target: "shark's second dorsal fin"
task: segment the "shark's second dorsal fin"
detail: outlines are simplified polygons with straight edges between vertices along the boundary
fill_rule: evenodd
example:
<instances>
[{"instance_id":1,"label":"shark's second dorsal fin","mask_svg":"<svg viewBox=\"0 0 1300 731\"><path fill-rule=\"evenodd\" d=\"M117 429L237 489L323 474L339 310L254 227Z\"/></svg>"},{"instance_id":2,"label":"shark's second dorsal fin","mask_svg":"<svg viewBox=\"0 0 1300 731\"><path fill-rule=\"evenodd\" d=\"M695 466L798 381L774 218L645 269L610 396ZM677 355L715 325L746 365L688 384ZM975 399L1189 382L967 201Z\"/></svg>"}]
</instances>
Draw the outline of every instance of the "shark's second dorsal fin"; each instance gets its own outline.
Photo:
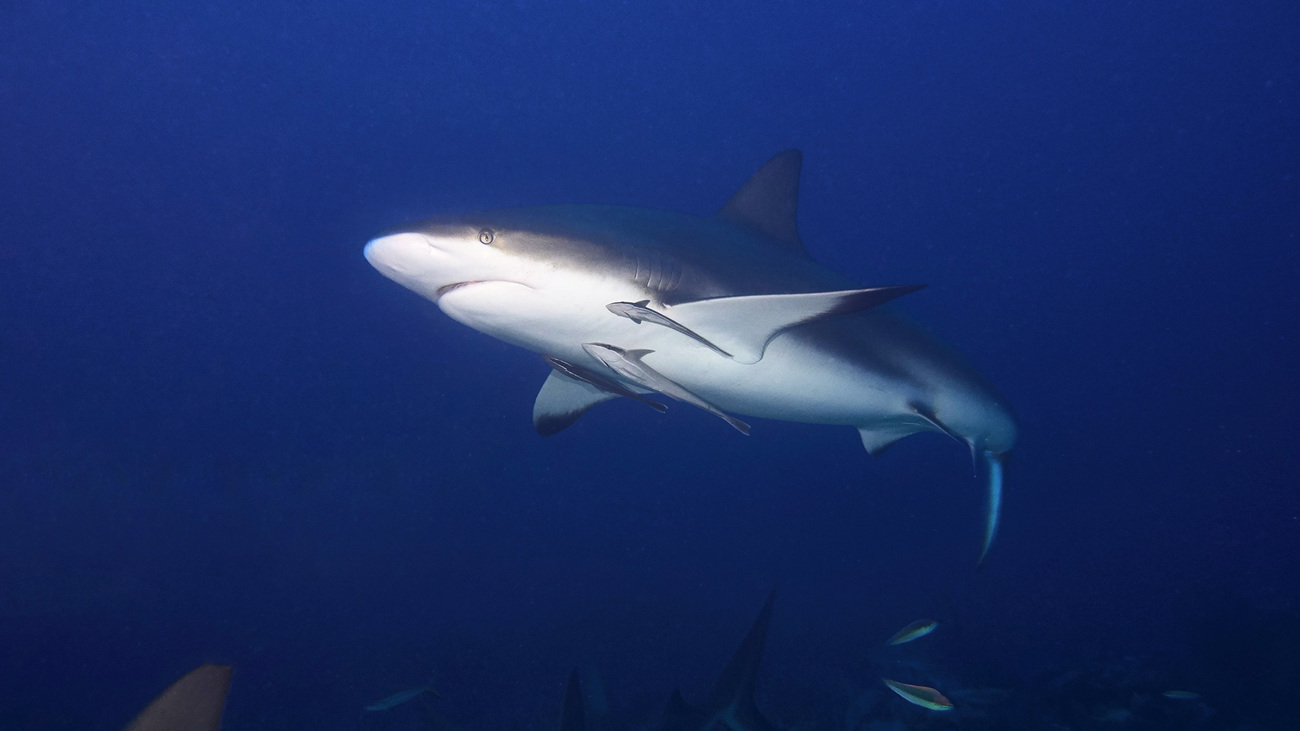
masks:
<instances>
[{"instance_id":1,"label":"shark's second dorsal fin","mask_svg":"<svg viewBox=\"0 0 1300 731\"><path fill-rule=\"evenodd\" d=\"M807 256L807 252L799 236L797 228L797 206L802 157L800 150L790 149L777 154L761 167L747 182L718 212L718 216L762 235L780 242L801 255Z\"/></svg>"}]
</instances>

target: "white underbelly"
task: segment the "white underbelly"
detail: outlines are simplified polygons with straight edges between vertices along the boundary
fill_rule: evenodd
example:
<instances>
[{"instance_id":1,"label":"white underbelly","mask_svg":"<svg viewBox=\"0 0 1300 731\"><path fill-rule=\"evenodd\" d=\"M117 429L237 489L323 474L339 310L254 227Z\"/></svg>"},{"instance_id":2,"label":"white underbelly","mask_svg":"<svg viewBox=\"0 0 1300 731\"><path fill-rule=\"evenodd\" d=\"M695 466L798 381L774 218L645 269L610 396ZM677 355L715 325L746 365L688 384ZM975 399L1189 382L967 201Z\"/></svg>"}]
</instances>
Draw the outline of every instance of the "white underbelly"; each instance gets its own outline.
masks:
<instances>
[{"instance_id":1,"label":"white underbelly","mask_svg":"<svg viewBox=\"0 0 1300 731\"><path fill-rule=\"evenodd\" d=\"M438 304L452 318L505 342L606 373L606 366L582 350L582 343L606 343L626 350L643 349L655 351L645 356L642 362L724 411L750 416L800 422L867 426L905 413L910 387L873 373L789 334L780 334L769 343L762 359L754 364L741 364L672 329L652 323L637 323L606 310L606 303L635 300L638 295L612 282L589 279L564 288L562 296L507 282L483 282L446 294Z\"/></svg>"}]
</instances>

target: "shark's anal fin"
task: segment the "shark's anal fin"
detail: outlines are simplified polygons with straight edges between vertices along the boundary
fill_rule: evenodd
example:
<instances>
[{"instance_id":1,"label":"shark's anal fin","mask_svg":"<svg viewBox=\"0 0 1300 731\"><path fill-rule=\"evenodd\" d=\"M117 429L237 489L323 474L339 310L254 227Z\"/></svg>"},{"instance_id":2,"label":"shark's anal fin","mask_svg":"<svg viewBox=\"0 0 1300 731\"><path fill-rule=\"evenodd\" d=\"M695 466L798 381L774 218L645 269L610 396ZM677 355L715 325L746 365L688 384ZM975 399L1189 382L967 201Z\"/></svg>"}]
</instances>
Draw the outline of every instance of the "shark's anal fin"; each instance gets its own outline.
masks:
<instances>
[{"instance_id":1,"label":"shark's anal fin","mask_svg":"<svg viewBox=\"0 0 1300 731\"><path fill-rule=\"evenodd\" d=\"M203 665L176 681L161 694L127 727L126 731L219 731L232 673L231 666Z\"/></svg>"},{"instance_id":2,"label":"shark's anal fin","mask_svg":"<svg viewBox=\"0 0 1300 731\"><path fill-rule=\"evenodd\" d=\"M637 324L644 322L666 327L682 334L692 339L726 358L731 358L730 354L705 338L670 318L648 307L649 301L645 300L637 303L623 302L610 303L606 306L609 311L615 314L626 318Z\"/></svg>"},{"instance_id":3,"label":"shark's anal fin","mask_svg":"<svg viewBox=\"0 0 1300 731\"><path fill-rule=\"evenodd\" d=\"M585 731L586 722L583 697L578 672L575 668L570 674L567 681L565 697L561 713L560 731Z\"/></svg>"},{"instance_id":4,"label":"shark's anal fin","mask_svg":"<svg viewBox=\"0 0 1300 731\"><path fill-rule=\"evenodd\" d=\"M753 232L781 243L797 253L807 256L807 252L800 239L797 228L797 205L802 159L801 151L792 149L777 154L764 164L720 210L717 215Z\"/></svg>"},{"instance_id":5,"label":"shark's anal fin","mask_svg":"<svg viewBox=\"0 0 1300 731\"><path fill-rule=\"evenodd\" d=\"M613 380L587 369L550 356L544 356L553 369L538 394L533 408L533 420L536 432L543 436L550 436L568 427L593 406L620 396L642 402L663 414L667 407L643 397Z\"/></svg>"},{"instance_id":6,"label":"shark's anal fin","mask_svg":"<svg viewBox=\"0 0 1300 731\"><path fill-rule=\"evenodd\" d=\"M998 530L1003 493L1003 457L990 451L984 450L983 454L986 467L988 496L984 532L981 550L977 565L982 565L996 536Z\"/></svg>"},{"instance_id":7,"label":"shark's anal fin","mask_svg":"<svg viewBox=\"0 0 1300 731\"><path fill-rule=\"evenodd\" d=\"M665 306L674 322L731 355L735 361L746 364L758 363L767 345L781 331L822 317L869 309L923 288L923 284L825 292L725 297L692 301Z\"/></svg>"}]
</instances>

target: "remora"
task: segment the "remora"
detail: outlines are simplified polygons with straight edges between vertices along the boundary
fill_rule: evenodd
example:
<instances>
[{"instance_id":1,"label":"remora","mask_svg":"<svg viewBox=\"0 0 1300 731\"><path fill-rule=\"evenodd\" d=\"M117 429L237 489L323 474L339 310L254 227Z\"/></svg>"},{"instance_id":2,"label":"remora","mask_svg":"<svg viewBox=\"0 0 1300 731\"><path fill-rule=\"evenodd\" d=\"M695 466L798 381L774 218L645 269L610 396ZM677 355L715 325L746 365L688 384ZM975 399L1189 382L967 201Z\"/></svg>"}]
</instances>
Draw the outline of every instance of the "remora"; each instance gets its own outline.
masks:
<instances>
[{"instance_id":1,"label":"remora","mask_svg":"<svg viewBox=\"0 0 1300 731\"><path fill-rule=\"evenodd\" d=\"M380 273L434 302L453 319L499 339L545 355L554 367L534 404L534 425L545 436L562 430L595 404L623 395L659 392L718 413L856 427L867 450L875 456L903 437L926 430L947 434L967 445L974 459L985 464L989 502L980 559L984 558L996 533L1001 500L1003 459L1016 440L1017 424L1005 400L979 372L886 303L921 286L860 287L811 259L797 232L796 216L801 154L793 149L774 156L714 215L705 217L633 207L577 205L501 209L430 220L368 242L364 255Z\"/></svg>"}]
</instances>

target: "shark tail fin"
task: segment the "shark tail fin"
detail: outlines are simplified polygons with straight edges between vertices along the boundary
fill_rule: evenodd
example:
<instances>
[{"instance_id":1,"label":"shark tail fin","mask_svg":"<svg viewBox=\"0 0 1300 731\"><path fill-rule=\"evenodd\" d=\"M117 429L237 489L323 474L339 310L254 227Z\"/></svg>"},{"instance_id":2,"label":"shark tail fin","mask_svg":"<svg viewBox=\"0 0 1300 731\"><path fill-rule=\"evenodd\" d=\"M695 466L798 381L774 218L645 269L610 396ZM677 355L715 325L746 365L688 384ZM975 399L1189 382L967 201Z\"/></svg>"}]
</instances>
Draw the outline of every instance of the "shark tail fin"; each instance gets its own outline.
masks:
<instances>
[{"instance_id":1,"label":"shark tail fin","mask_svg":"<svg viewBox=\"0 0 1300 731\"><path fill-rule=\"evenodd\" d=\"M999 525L1003 490L1003 473L1004 459L1002 455L986 450L982 452L985 462L987 477L987 508L982 546L977 566L982 565L996 536Z\"/></svg>"},{"instance_id":2,"label":"shark tail fin","mask_svg":"<svg viewBox=\"0 0 1300 731\"><path fill-rule=\"evenodd\" d=\"M569 675L566 686L566 691L561 713L560 731L585 731L586 722L582 690L580 685L578 672L575 668Z\"/></svg>"},{"instance_id":3,"label":"shark tail fin","mask_svg":"<svg viewBox=\"0 0 1300 731\"><path fill-rule=\"evenodd\" d=\"M765 645L767 632L776 592L772 590L754 623L713 687L706 705L709 716L714 718L723 715L736 719L747 729L771 729L775 727L761 715L754 703L754 688Z\"/></svg>"},{"instance_id":4,"label":"shark tail fin","mask_svg":"<svg viewBox=\"0 0 1300 731\"><path fill-rule=\"evenodd\" d=\"M219 731L232 673L231 666L202 665L175 682L146 707L129 725L125 731Z\"/></svg>"}]
</instances>

